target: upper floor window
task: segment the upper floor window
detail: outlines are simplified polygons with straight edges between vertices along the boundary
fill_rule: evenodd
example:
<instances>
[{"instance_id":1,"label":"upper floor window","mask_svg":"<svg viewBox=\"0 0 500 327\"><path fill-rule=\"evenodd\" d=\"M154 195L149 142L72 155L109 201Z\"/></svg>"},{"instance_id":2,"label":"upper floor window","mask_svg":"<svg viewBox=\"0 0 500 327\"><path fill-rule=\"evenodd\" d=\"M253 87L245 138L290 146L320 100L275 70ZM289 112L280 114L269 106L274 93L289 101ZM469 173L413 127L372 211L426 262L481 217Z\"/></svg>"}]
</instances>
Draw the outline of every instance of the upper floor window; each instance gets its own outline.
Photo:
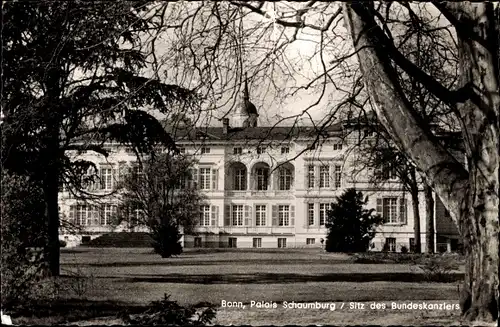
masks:
<instances>
[{"instance_id":1,"label":"upper floor window","mask_svg":"<svg viewBox=\"0 0 500 327\"><path fill-rule=\"evenodd\" d=\"M377 198L377 207L376 209L377 213L383 217L385 223L394 224L398 223L402 224L406 224L407 218L407 201L405 198L389 197L383 198Z\"/></svg>"},{"instance_id":2,"label":"upper floor window","mask_svg":"<svg viewBox=\"0 0 500 327\"><path fill-rule=\"evenodd\" d=\"M281 147L281 154L288 154L289 152L289 147Z\"/></svg>"},{"instance_id":3,"label":"upper floor window","mask_svg":"<svg viewBox=\"0 0 500 327\"><path fill-rule=\"evenodd\" d=\"M246 169L242 168L244 169L235 169L234 172L234 190L246 190L246 182L247 174Z\"/></svg>"},{"instance_id":4,"label":"upper floor window","mask_svg":"<svg viewBox=\"0 0 500 327\"><path fill-rule=\"evenodd\" d=\"M334 144L333 145L333 150L342 150L342 143L336 143Z\"/></svg>"},{"instance_id":5,"label":"upper floor window","mask_svg":"<svg viewBox=\"0 0 500 327\"><path fill-rule=\"evenodd\" d=\"M208 147L202 147L201 150L201 154L210 154L210 148Z\"/></svg>"},{"instance_id":6,"label":"upper floor window","mask_svg":"<svg viewBox=\"0 0 500 327\"><path fill-rule=\"evenodd\" d=\"M262 146L258 147L257 148L257 154L264 154L266 151L266 147L260 147Z\"/></svg>"},{"instance_id":7,"label":"upper floor window","mask_svg":"<svg viewBox=\"0 0 500 327\"><path fill-rule=\"evenodd\" d=\"M255 214L256 214L255 221L255 225L258 226L265 226L266 224L266 206L264 205L256 205Z\"/></svg>"},{"instance_id":8,"label":"upper floor window","mask_svg":"<svg viewBox=\"0 0 500 327\"><path fill-rule=\"evenodd\" d=\"M313 165L309 165L307 168L307 182L308 188L314 188L315 186L315 166Z\"/></svg>"},{"instance_id":9,"label":"upper floor window","mask_svg":"<svg viewBox=\"0 0 500 327\"><path fill-rule=\"evenodd\" d=\"M210 226L210 206L208 205L201 205L200 208L200 226Z\"/></svg>"},{"instance_id":10,"label":"upper floor window","mask_svg":"<svg viewBox=\"0 0 500 327\"><path fill-rule=\"evenodd\" d=\"M267 190L268 188L268 181L269 169L267 168L257 168L256 170L256 174L257 190Z\"/></svg>"},{"instance_id":11,"label":"upper floor window","mask_svg":"<svg viewBox=\"0 0 500 327\"><path fill-rule=\"evenodd\" d=\"M113 169L104 167L100 169L100 175L101 189L106 190L112 190L113 188Z\"/></svg>"},{"instance_id":12,"label":"upper floor window","mask_svg":"<svg viewBox=\"0 0 500 327\"><path fill-rule=\"evenodd\" d=\"M398 176L397 175L397 171L393 165L386 163L380 166L382 167L377 167L375 170L375 177L379 179L394 181L397 180Z\"/></svg>"},{"instance_id":13,"label":"upper floor window","mask_svg":"<svg viewBox=\"0 0 500 327\"><path fill-rule=\"evenodd\" d=\"M321 166L320 169L320 183L319 187L322 188L329 188L330 186L330 179L329 166Z\"/></svg>"},{"instance_id":14,"label":"upper floor window","mask_svg":"<svg viewBox=\"0 0 500 327\"><path fill-rule=\"evenodd\" d=\"M237 155L241 155L242 153L242 148L240 147L237 147L233 148L233 154Z\"/></svg>"},{"instance_id":15,"label":"upper floor window","mask_svg":"<svg viewBox=\"0 0 500 327\"><path fill-rule=\"evenodd\" d=\"M279 226L289 226L290 224L290 206L288 205L279 205L278 208L278 222Z\"/></svg>"},{"instance_id":16,"label":"upper floor window","mask_svg":"<svg viewBox=\"0 0 500 327\"><path fill-rule=\"evenodd\" d=\"M291 189L292 181L292 172L290 169L286 168L281 168L279 171L279 190L289 190Z\"/></svg>"}]
</instances>

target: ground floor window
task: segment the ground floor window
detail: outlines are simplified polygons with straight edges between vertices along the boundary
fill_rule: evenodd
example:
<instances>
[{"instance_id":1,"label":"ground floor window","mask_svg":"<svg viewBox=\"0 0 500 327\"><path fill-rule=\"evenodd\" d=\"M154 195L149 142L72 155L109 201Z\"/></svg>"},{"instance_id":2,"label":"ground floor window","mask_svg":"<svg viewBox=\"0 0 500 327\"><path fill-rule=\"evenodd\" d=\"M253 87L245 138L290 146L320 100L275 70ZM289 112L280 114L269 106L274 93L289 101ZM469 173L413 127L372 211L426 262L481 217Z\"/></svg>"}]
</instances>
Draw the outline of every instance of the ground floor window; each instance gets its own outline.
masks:
<instances>
[{"instance_id":1,"label":"ground floor window","mask_svg":"<svg viewBox=\"0 0 500 327\"><path fill-rule=\"evenodd\" d=\"M279 205L278 207L278 211L279 217L278 215L279 221L279 226L289 226L290 222L290 206L288 205Z\"/></svg>"},{"instance_id":2,"label":"ground floor window","mask_svg":"<svg viewBox=\"0 0 500 327\"><path fill-rule=\"evenodd\" d=\"M194 247L197 248L201 248L202 246L202 238L200 237L195 237L194 240Z\"/></svg>"},{"instance_id":3,"label":"ground floor window","mask_svg":"<svg viewBox=\"0 0 500 327\"><path fill-rule=\"evenodd\" d=\"M229 238L228 241L229 248L237 248L237 238Z\"/></svg>"},{"instance_id":4,"label":"ground floor window","mask_svg":"<svg viewBox=\"0 0 500 327\"><path fill-rule=\"evenodd\" d=\"M253 238L253 248L261 248L262 246L262 238Z\"/></svg>"},{"instance_id":5,"label":"ground floor window","mask_svg":"<svg viewBox=\"0 0 500 327\"><path fill-rule=\"evenodd\" d=\"M278 248L286 248L286 238L278 238Z\"/></svg>"},{"instance_id":6,"label":"ground floor window","mask_svg":"<svg viewBox=\"0 0 500 327\"><path fill-rule=\"evenodd\" d=\"M391 252L395 252L396 250L396 238L386 238L386 241L384 247L385 250Z\"/></svg>"},{"instance_id":7,"label":"ground floor window","mask_svg":"<svg viewBox=\"0 0 500 327\"><path fill-rule=\"evenodd\" d=\"M415 252L415 240L414 238L410 238L409 241L409 251L411 252Z\"/></svg>"},{"instance_id":8,"label":"ground floor window","mask_svg":"<svg viewBox=\"0 0 500 327\"><path fill-rule=\"evenodd\" d=\"M308 238L306 239L306 243L307 245L311 245L315 244L315 238Z\"/></svg>"},{"instance_id":9,"label":"ground floor window","mask_svg":"<svg viewBox=\"0 0 500 327\"><path fill-rule=\"evenodd\" d=\"M232 208L232 215L231 213L232 221L232 225L235 226L243 226L243 205L233 205Z\"/></svg>"}]
</instances>

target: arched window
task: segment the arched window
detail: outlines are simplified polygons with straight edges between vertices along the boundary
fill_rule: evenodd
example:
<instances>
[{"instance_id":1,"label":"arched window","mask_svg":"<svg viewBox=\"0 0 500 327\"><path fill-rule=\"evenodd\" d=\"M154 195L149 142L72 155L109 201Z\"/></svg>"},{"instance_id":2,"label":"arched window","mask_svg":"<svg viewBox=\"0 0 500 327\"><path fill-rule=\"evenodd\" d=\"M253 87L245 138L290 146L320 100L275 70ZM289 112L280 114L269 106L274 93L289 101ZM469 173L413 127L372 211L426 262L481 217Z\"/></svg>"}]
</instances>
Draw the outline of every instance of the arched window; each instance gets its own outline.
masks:
<instances>
[{"instance_id":1,"label":"arched window","mask_svg":"<svg viewBox=\"0 0 500 327\"><path fill-rule=\"evenodd\" d=\"M247 188L246 184L247 173L245 168L239 168L239 167L234 169L234 190L246 190Z\"/></svg>"},{"instance_id":2,"label":"arched window","mask_svg":"<svg viewBox=\"0 0 500 327\"><path fill-rule=\"evenodd\" d=\"M289 190L291 189L292 181L292 173L290 169L286 168L281 168L279 171L278 189L281 190Z\"/></svg>"},{"instance_id":3,"label":"arched window","mask_svg":"<svg viewBox=\"0 0 500 327\"><path fill-rule=\"evenodd\" d=\"M267 168L257 168L256 171L256 178L257 190L267 190L268 188L268 183L269 169Z\"/></svg>"}]
</instances>

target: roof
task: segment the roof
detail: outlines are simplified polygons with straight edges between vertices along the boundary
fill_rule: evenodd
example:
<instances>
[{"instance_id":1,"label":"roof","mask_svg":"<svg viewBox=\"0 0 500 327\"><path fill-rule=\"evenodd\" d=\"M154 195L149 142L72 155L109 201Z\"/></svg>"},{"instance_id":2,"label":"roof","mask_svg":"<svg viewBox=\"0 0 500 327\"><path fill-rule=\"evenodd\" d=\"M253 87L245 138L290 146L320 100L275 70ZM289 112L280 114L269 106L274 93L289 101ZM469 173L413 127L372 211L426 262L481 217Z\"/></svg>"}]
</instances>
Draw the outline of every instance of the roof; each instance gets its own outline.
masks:
<instances>
[{"instance_id":1,"label":"roof","mask_svg":"<svg viewBox=\"0 0 500 327\"><path fill-rule=\"evenodd\" d=\"M184 129L178 129L169 131L171 135L176 141L185 140L196 140L196 139L229 141L242 140L294 140L298 138L316 138L319 132L321 137L326 138L332 136L337 136L342 132L342 128L341 124L337 124L328 127L320 132L314 127L297 126L289 127L257 127L235 128L230 128L225 135L223 127L203 127Z\"/></svg>"}]
</instances>

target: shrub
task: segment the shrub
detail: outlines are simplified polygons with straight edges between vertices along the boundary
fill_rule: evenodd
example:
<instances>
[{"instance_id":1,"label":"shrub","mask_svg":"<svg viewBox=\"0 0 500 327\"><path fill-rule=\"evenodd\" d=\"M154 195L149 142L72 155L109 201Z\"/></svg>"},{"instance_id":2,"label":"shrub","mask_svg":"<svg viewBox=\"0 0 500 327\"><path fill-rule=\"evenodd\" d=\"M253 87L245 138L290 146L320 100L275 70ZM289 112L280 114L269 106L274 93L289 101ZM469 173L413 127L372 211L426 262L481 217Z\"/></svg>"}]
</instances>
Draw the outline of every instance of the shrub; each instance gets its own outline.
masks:
<instances>
[{"instance_id":1,"label":"shrub","mask_svg":"<svg viewBox=\"0 0 500 327\"><path fill-rule=\"evenodd\" d=\"M182 246L180 240L181 236L178 227L170 224L159 224L154 227L151 236L153 240L153 246L155 253L160 254L162 258L166 258L170 257L174 255L178 255L182 253Z\"/></svg>"},{"instance_id":2,"label":"shrub","mask_svg":"<svg viewBox=\"0 0 500 327\"><path fill-rule=\"evenodd\" d=\"M405 254L409 252L407 247L406 246L402 246L401 249L401 253Z\"/></svg>"},{"instance_id":3,"label":"shrub","mask_svg":"<svg viewBox=\"0 0 500 327\"><path fill-rule=\"evenodd\" d=\"M374 209L364 209L363 207L367 202L367 198L363 199L362 193L358 192L354 189L348 189L339 197L337 197L336 202L332 204L331 210L328 211L328 218L326 226L328 230L325 249L329 252L367 252L370 242L375 237L375 227L381 224L382 220L380 216L373 214Z\"/></svg>"},{"instance_id":4,"label":"shrub","mask_svg":"<svg viewBox=\"0 0 500 327\"><path fill-rule=\"evenodd\" d=\"M1 225L1 267L2 309L8 312L27 305L40 286L40 281L47 266L44 257L43 247L46 243L47 227L43 214L44 206L41 188L28 177L12 175L4 171L2 175L1 186L1 203L0 207L2 220Z\"/></svg>"},{"instance_id":5,"label":"shrub","mask_svg":"<svg viewBox=\"0 0 500 327\"><path fill-rule=\"evenodd\" d=\"M186 326L197 326L210 324L216 316L216 310L213 305L205 303L200 303L199 305L184 307L180 306L176 301L169 300L169 295L164 294L164 298L159 301L153 301L147 308L145 312L137 314L122 313L120 316L126 324L141 325L163 325Z\"/></svg>"},{"instance_id":6,"label":"shrub","mask_svg":"<svg viewBox=\"0 0 500 327\"><path fill-rule=\"evenodd\" d=\"M67 246L67 242L63 240L59 240L59 246L62 247L66 247Z\"/></svg>"},{"instance_id":7,"label":"shrub","mask_svg":"<svg viewBox=\"0 0 500 327\"><path fill-rule=\"evenodd\" d=\"M427 280L431 281L440 282L447 282L452 281L453 274L452 273L453 271L458 269L458 265L456 257L447 255L436 255L424 259L423 263L419 267L422 269Z\"/></svg>"}]
</instances>

